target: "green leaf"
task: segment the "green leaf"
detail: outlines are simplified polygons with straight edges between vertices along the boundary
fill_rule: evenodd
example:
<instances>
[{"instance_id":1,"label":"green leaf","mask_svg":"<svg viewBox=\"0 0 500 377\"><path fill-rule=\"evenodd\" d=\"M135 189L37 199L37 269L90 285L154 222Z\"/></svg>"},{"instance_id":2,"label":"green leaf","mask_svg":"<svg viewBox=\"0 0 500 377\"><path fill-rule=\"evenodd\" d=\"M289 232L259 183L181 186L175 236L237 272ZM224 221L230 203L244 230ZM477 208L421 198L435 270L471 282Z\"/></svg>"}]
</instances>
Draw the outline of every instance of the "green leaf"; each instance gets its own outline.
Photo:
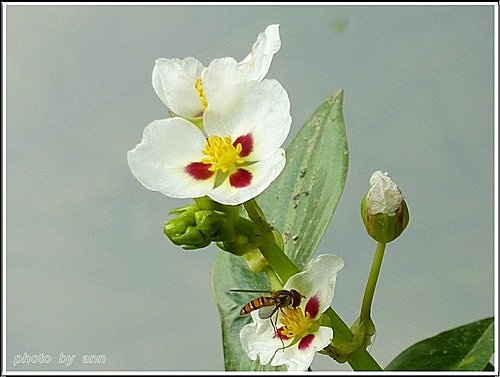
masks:
<instances>
[{"instance_id":1,"label":"green leaf","mask_svg":"<svg viewBox=\"0 0 500 377\"><path fill-rule=\"evenodd\" d=\"M257 200L267 219L283 235L286 253L301 268L309 261L330 221L342 192L346 180L348 164L348 151L342 111L343 92L339 91L322 105L304 125L287 150L287 164L281 175ZM255 371L259 370L278 371L287 369L283 367L260 366L259 361L251 361L242 349L239 337L240 329L252 319L248 316L240 317L239 312L242 307L257 296L233 292L229 289L238 289L271 290L265 273L254 274L250 271L243 259L219 250L217 256L213 276L214 292L221 319L224 351L225 367L226 371Z\"/></svg>"},{"instance_id":2,"label":"green leaf","mask_svg":"<svg viewBox=\"0 0 500 377\"><path fill-rule=\"evenodd\" d=\"M257 201L261 207L268 221L281 232L285 245L285 252L295 263L301 269L310 259L317 247L332 217L345 185L348 168L348 149L342 109L344 92L340 90L321 105L304 125L286 151L287 160L285 169L267 190L257 197Z\"/></svg>"},{"instance_id":3,"label":"green leaf","mask_svg":"<svg viewBox=\"0 0 500 377\"><path fill-rule=\"evenodd\" d=\"M281 371L287 369L283 367L262 366L258 360L254 361L250 360L242 348L239 336L241 328L252 320L249 316L240 316L240 309L255 297L250 294L234 292L230 292L230 289L242 289L271 290L264 273L255 274L249 270L244 259L222 251L218 251L216 258L215 267L213 273L213 282L214 292L221 319L225 368L226 371Z\"/></svg>"},{"instance_id":4,"label":"green leaf","mask_svg":"<svg viewBox=\"0 0 500 377\"><path fill-rule=\"evenodd\" d=\"M419 342L410 347L399 355L389 364L385 370L440 371L482 371L487 367L494 351L494 322L493 318L487 318L466 325L455 328Z\"/></svg>"}]
</instances>

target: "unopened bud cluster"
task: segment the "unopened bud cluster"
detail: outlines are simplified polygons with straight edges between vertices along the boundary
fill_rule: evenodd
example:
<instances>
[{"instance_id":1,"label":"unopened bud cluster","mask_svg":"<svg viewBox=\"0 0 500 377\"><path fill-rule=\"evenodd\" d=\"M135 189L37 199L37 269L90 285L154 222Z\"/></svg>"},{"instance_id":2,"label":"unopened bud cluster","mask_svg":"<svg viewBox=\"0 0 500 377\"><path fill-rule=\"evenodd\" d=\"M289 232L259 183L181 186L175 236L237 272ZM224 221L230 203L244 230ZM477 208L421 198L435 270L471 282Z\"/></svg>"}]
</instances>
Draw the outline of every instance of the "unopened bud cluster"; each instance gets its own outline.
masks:
<instances>
[{"instance_id":1,"label":"unopened bud cluster","mask_svg":"<svg viewBox=\"0 0 500 377\"><path fill-rule=\"evenodd\" d=\"M228 206L217 203L206 197L197 199L195 204L172 210L170 213L178 216L166 222L164 226L164 233L173 243L187 250L203 248L214 242L222 249L233 254L240 256L254 250L259 246L255 244L255 227L253 223L240 215L240 206Z\"/></svg>"}]
</instances>

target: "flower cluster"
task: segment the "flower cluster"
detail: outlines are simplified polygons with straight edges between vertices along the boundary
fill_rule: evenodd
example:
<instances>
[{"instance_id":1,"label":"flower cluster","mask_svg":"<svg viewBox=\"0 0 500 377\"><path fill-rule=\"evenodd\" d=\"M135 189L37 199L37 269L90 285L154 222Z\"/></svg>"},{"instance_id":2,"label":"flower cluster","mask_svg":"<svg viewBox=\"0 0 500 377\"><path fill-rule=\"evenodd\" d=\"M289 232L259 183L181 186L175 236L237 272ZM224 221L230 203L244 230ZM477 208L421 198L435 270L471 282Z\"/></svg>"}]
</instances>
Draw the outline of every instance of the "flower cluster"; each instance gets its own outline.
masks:
<instances>
[{"instance_id":1,"label":"flower cluster","mask_svg":"<svg viewBox=\"0 0 500 377\"><path fill-rule=\"evenodd\" d=\"M248 55L239 62L230 57L215 59L206 67L192 56L182 59L157 59L153 70L152 85L157 95L170 111L171 117L154 121L145 128L142 141L127 154L128 164L133 174L145 188L176 198L195 198L196 204L171 211L179 216L165 224L164 231L174 244L190 249L205 247L214 241L223 249L239 255L258 248L253 223L239 215L239 205L259 195L278 177L285 165L285 152L282 147L291 127L290 103L287 93L278 81L265 78L275 53L280 49L279 25L270 25L257 39ZM310 365L316 352L329 345L333 335L333 328L323 325L322 316L332 302L337 273L343 266L342 259L333 255L323 255L314 260L301 272L290 278L282 289L296 292L301 298L295 305L279 307L273 322L259 317L257 311L252 312L253 322L242 328L240 335L242 345L248 356L255 361L259 357L262 364L285 365L291 370L306 370Z\"/></svg>"},{"instance_id":2,"label":"flower cluster","mask_svg":"<svg viewBox=\"0 0 500 377\"><path fill-rule=\"evenodd\" d=\"M279 25L272 25L259 35L249 55L239 62L230 57L215 59L206 67L192 56L182 59L158 59L153 70L152 80L153 88L159 97L175 116L170 118L154 121L145 128L142 141L127 155L130 168L135 177L149 190L158 191L173 198L194 198L208 196L217 202L229 205L241 204L263 192L281 172L285 165L285 152L281 146L289 133L291 122L289 97L278 81L264 78L268 71L274 54L280 49Z\"/></svg>"}]
</instances>

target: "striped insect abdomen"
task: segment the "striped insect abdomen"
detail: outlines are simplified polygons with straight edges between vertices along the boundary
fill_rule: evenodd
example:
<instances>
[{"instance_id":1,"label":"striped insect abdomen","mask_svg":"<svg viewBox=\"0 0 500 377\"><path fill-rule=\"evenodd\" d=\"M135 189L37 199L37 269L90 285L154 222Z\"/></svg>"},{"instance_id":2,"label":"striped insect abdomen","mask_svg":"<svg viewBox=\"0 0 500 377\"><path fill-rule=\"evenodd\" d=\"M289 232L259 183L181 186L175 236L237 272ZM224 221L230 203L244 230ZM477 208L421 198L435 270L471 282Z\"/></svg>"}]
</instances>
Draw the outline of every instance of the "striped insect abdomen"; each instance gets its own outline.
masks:
<instances>
[{"instance_id":1,"label":"striped insect abdomen","mask_svg":"<svg viewBox=\"0 0 500 377\"><path fill-rule=\"evenodd\" d=\"M275 305L275 303L272 297L260 297L251 301L242 308L240 312L240 315L245 315L250 313L255 310L259 309L265 306L270 306Z\"/></svg>"}]
</instances>

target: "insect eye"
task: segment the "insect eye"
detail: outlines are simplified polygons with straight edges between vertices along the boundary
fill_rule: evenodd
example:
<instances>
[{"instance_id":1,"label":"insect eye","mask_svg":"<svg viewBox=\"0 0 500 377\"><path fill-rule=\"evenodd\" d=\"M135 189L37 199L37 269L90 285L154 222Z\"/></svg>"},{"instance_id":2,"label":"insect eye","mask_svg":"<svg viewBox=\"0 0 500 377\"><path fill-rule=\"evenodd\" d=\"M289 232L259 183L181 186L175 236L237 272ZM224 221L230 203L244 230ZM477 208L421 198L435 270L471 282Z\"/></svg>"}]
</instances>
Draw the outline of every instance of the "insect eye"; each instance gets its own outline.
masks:
<instances>
[{"instance_id":1,"label":"insect eye","mask_svg":"<svg viewBox=\"0 0 500 377\"><path fill-rule=\"evenodd\" d=\"M302 297L303 297L299 292L295 290L291 290L292 306L294 308L300 305Z\"/></svg>"}]
</instances>

